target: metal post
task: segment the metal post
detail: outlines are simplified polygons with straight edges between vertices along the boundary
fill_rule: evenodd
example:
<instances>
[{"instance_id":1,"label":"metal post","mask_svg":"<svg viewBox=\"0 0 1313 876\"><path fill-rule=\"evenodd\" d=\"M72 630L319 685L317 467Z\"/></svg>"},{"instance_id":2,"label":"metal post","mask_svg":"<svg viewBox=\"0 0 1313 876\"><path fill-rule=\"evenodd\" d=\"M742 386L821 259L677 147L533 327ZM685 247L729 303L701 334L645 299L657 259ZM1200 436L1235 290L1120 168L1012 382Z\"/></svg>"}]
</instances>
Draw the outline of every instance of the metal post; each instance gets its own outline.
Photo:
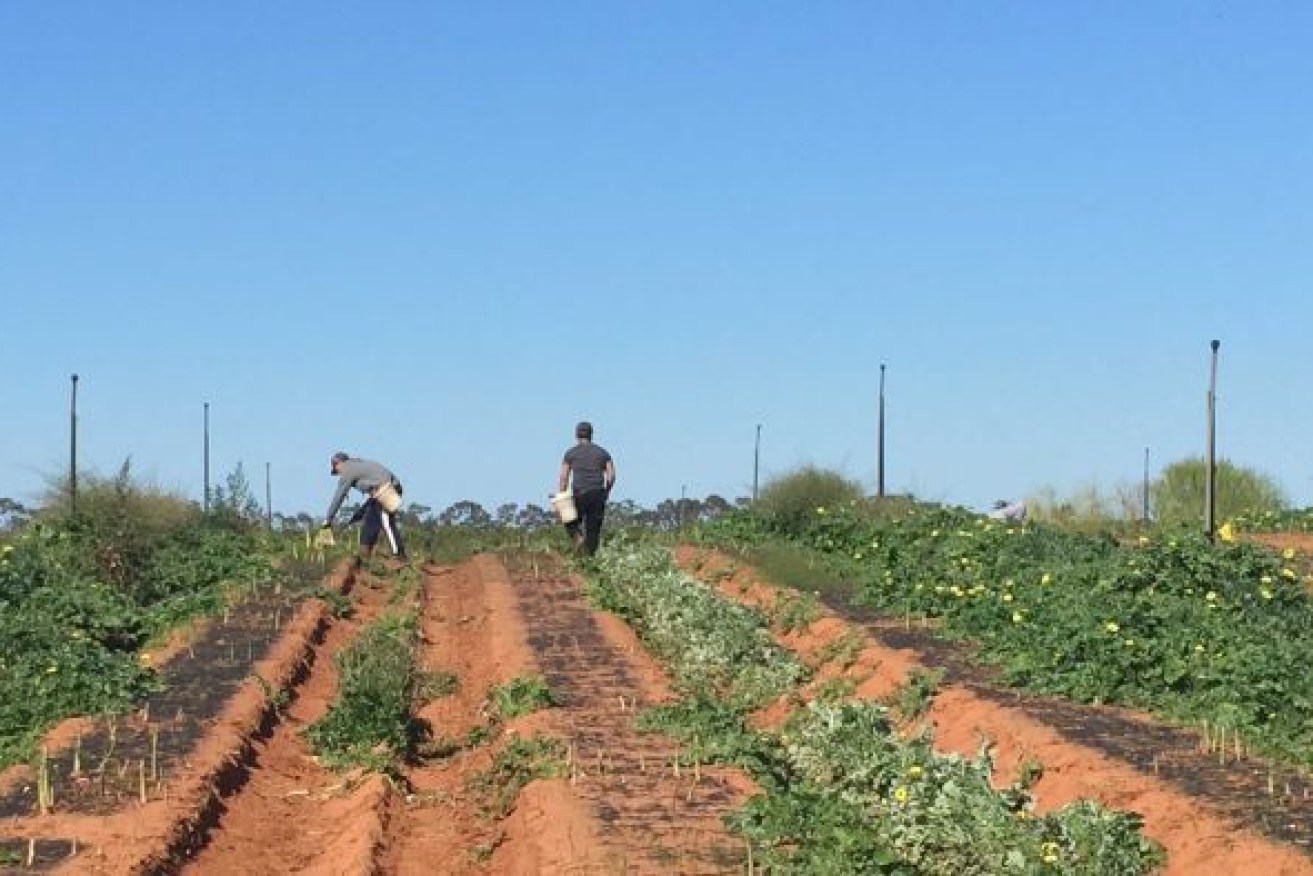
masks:
<instances>
[{"instance_id":1,"label":"metal post","mask_svg":"<svg viewBox=\"0 0 1313 876\"><path fill-rule=\"evenodd\" d=\"M70 418L70 454L69 477L70 517L76 517L77 513L77 388L79 377L75 372L71 377L72 390L71 395Z\"/></svg>"},{"instance_id":2,"label":"metal post","mask_svg":"<svg viewBox=\"0 0 1313 876\"><path fill-rule=\"evenodd\" d=\"M267 528L272 531L273 527L273 514L271 494L271 463L266 462L265 471L266 516Z\"/></svg>"},{"instance_id":3,"label":"metal post","mask_svg":"<svg viewBox=\"0 0 1313 876\"><path fill-rule=\"evenodd\" d=\"M1205 534L1210 541L1214 540L1216 527L1216 387L1219 340L1211 340L1210 380L1207 401L1207 426L1205 472Z\"/></svg>"},{"instance_id":4,"label":"metal post","mask_svg":"<svg viewBox=\"0 0 1313 876\"><path fill-rule=\"evenodd\" d=\"M1144 447L1144 463L1142 487L1142 519L1146 524L1149 522L1150 508L1150 500L1149 496L1150 484L1150 447Z\"/></svg>"},{"instance_id":5,"label":"metal post","mask_svg":"<svg viewBox=\"0 0 1313 876\"><path fill-rule=\"evenodd\" d=\"M876 496L883 498L885 494L885 377L886 365L881 362L880 369L879 402L878 415Z\"/></svg>"},{"instance_id":6,"label":"metal post","mask_svg":"<svg viewBox=\"0 0 1313 876\"><path fill-rule=\"evenodd\" d=\"M758 497L759 477L760 449L761 439L761 424L757 424L754 451L752 499L755 503Z\"/></svg>"},{"instance_id":7,"label":"metal post","mask_svg":"<svg viewBox=\"0 0 1313 876\"><path fill-rule=\"evenodd\" d=\"M203 510L208 514L211 494L210 485L210 446L209 423L209 410L210 406L207 401L204 405L204 428L203 451Z\"/></svg>"}]
</instances>

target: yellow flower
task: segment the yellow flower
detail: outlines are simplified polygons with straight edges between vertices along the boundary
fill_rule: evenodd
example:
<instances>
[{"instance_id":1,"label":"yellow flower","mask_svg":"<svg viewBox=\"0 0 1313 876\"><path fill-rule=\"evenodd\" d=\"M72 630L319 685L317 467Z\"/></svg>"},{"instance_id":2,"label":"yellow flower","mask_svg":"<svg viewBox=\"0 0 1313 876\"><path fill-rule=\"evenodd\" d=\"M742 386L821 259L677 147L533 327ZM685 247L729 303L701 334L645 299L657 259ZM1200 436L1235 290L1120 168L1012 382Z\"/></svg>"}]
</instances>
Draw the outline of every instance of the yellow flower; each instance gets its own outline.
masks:
<instances>
[{"instance_id":1,"label":"yellow flower","mask_svg":"<svg viewBox=\"0 0 1313 876\"><path fill-rule=\"evenodd\" d=\"M1273 583L1273 577L1265 575L1260 578L1261 582L1265 584L1269 584Z\"/></svg>"},{"instance_id":2,"label":"yellow flower","mask_svg":"<svg viewBox=\"0 0 1313 876\"><path fill-rule=\"evenodd\" d=\"M1288 547L1282 551L1282 557L1287 560L1294 559L1296 553L1294 549Z\"/></svg>"},{"instance_id":3,"label":"yellow flower","mask_svg":"<svg viewBox=\"0 0 1313 876\"><path fill-rule=\"evenodd\" d=\"M1228 521L1218 528L1218 537L1224 542L1235 542L1235 532L1232 523Z\"/></svg>"},{"instance_id":4,"label":"yellow flower","mask_svg":"<svg viewBox=\"0 0 1313 876\"><path fill-rule=\"evenodd\" d=\"M922 766L914 764L908 768L908 775L913 778L916 778L921 776L923 772Z\"/></svg>"},{"instance_id":5,"label":"yellow flower","mask_svg":"<svg viewBox=\"0 0 1313 876\"><path fill-rule=\"evenodd\" d=\"M1213 591L1208 591L1205 596L1205 599L1209 602L1214 602L1218 598L1216 593Z\"/></svg>"},{"instance_id":6,"label":"yellow flower","mask_svg":"<svg viewBox=\"0 0 1313 876\"><path fill-rule=\"evenodd\" d=\"M1012 593L1004 593L1002 596L1002 601L1007 602L1012 602L1014 597Z\"/></svg>"},{"instance_id":7,"label":"yellow flower","mask_svg":"<svg viewBox=\"0 0 1313 876\"><path fill-rule=\"evenodd\" d=\"M1117 633L1120 628L1118 623L1114 621L1109 621L1104 624L1105 630L1110 633Z\"/></svg>"},{"instance_id":8,"label":"yellow flower","mask_svg":"<svg viewBox=\"0 0 1313 876\"><path fill-rule=\"evenodd\" d=\"M817 506L815 509L816 514L821 515L825 515L826 511L825 507L821 506Z\"/></svg>"},{"instance_id":9,"label":"yellow flower","mask_svg":"<svg viewBox=\"0 0 1313 876\"><path fill-rule=\"evenodd\" d=\"M1049 841L1042 844L1041 849L1042 860L1046 863L1056 863L1060 858L1060 848L1057 843Z\"/></svg>"},{"instance_id":10,"label":"yellow flower","mask_svg":"<svg viewBox=\"0 0 1313 876\"><path fill-rule=\"evenodd\" d=\"M958 586L954 585L951 589L952 594L956 597L961 597L964 595L964 591Z\"/></svg>"},{"instance_id":11,"label":"yellow flower","mask_svg":"<svg viewBox=\"0 0 1313 876\"><path fill-rule=\"evenodd\" d=\"M1294 580L1298 577L1296 572L1291 569L1287 568L1283 568L1281 572L1282 577L1286 578L1290 580Z\"/></svg>"},{"instance_id":12,"label":"yellow flower","mask_svg":"<svg viewBox=\"0 0 1313 876\"><path fill-rule=\"evenodd\" d=\"M1264 600L1270 600L1274 598L1274 594L1273 591L1266 587L1264 587L1259 590L1261 595Z\"/></svg>"},{"instance_id":13,"label":"yellow flower","mask_svg":"<svg viewBox=\"0 0 1313 876\"><path fill-rule=\"evenodd\" d=\"M1139 536L1138 543L1141 545L1147 545L1150 543L1150 539L1146 536Z\"/></svg>"},{"instance_id":14,"label":"yellow flower","mask_svg":"<svg viewBox=\"0 0 1313 876\"><path fill-rule=\"evenodd\" d=\"M1202 653L1206 650L1204 645L1200 643L1197 643L1194 648L1196 653Z\"/></svg>"},{"instance_id":15,"label":"yellow flower","mask_svg":"<svg viewBox=\"0 0 1313 876\"><path fill-rule=\"evenodd\" d=\"M1134 647L1135 643L1135 640L1131 638L1124 639L1124 645L1127 647Z\"/></svg>"},{"instance_id":16,"label":"yellow flower","mask_svg":"<svg viewBox=\"0 0 1313 876\"><path fill-rule=\"evenodd\" d=\"M1042 585L1046 585L1051 584L1053 579L1051 574L1046 572L1042 577L1040 582Z\"/></svg>"},{"instance_id":17,"label":"yellow flower","mask_svg":"<svg viewBox=\"0 0 1313 876\"><path fill-rule=\"evenodd\" d=\"M900 804L904 803L908 800L909 793L906 787L898 786L893 793L894 800Z\"/></svg>"},{"instance_id":18,"label":"yellow flower","mask_svg":"<svg viewBox=\"0 0 1313 876\"><path fill-rule=\"evenodd\" d=\"M1023 622L1024 618L1023 612L1019 611L1015 611L1012 615L1012 622L1015 624L1019 624Z\"/></svg>"}]
</instances>

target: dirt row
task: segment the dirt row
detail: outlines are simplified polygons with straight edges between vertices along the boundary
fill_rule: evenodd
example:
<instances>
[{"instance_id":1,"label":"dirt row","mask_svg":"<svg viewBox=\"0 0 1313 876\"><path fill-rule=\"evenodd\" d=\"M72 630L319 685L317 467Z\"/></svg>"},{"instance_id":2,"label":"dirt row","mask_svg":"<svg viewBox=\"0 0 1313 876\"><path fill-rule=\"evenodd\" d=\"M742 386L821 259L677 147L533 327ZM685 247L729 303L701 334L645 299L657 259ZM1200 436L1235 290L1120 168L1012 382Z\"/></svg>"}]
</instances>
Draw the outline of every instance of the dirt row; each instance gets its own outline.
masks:
<instances>
[{"instance_id":1,"label":"dirt row","mask_svg":"<svg viewBox=\"0 0 1313 876\"><path fill-rule=\"evenodd\" d=\"M14 815L0 823L0 841L6 848L57 849L63 854L46 854L44 864L58 863L60 872L108 874L171 872L219 817L225 797L245 782L258 740L267 735L279 720L275 693L293 689L307 676L330 620L325 604L317 599L303 602L290 619L278 619L275 640L263 644L264 657L247 664L237 684L227 688L227 669L222 664L228 651L223 632L204 641L225 651L213 659L220 676L213 685L228 696L204 707L190 748L167 761L171 766L147 786L142 761L137 761L139 785L145 790L134 801L119 795L75 795L57 804L53 815ZM208 684L199 662L206 652L197 645L183 663L196 669L183 672L171 692L177 696ZM341 592L352 591L356 571L344 564L327 583ZM68 728L61 728L54 736L69 740ZM81 804L87 799L97 800L92 808Z\"/></svg>"},{"instance_id":2,"label":"dirt row","mask_svg":"<svg viewBox=\"0 0 1313 876\"><path fill-rule=\"evenodd\" d=\"M350 598L354 613L338 619L317 599L304 604L213 718L199 722L196 744L156 783L146 803L120 795L94 811L79 811L71 802L47 816L17 815L0 823L0 848L27 850L39 866L0 867L3 872L46 870L77 874L268 873L360 874L741 873L745 850L725 829L721 819L753 790L744 776L724 769L679 770L673 741L633 729L637 710L670 697L666 678L622 623L589 610L575 581L549 558L526 559L511 572L495 557L482 556L456 567L429 567L417 597L421 623L416 658L420 670L453 674L456 691L426 704L420 715L433 734L418 758L394 777L324 769L308 750L303 730L324 715L338 693L336 655L393 602L388 584L344 566L330 583ZM506 807L492 807L484 774L510 742L540 735L559 740L564 754L557 777L533 781ZM499 721L489 706L489 687L523 676L544 677L558 706L511 721Z\"/></svg>"},{"instance_id":3,"label":"dirt row","mask_svg":"<svg viewBox=\"0 0 1313 876\"><path fill-rule=\"evenodd\" d=\"M1034 710L1025 709L1020 696L1010 691L1011 704L947 677L931 703L925 722L933 729L936 749L972 757L985 740L993 743L999 787L1013 781L1024 762L1038 761L1044 770L1034 790L1040 811L1051 811L1079 798L1093 799L1109 807L1137 812L1144 818L1144 833L1162 843L1168 854L1167 874L1225 873L1288 876L1313 873L1313 859L1293 847L1276 843L1242 826L1205 801L1104 752L1072 742ZM805 629L777 636L779 642L817 670L812 688L838 676L852 681L858 699L881 700L893 694L913 670L931 667L914 649L892 647L884 638L891 630L852 622L828 611ZM730 598L767 611L773 606L780 592L742 564L715 552L690 547L677 550L677 562ZM766 724L778 722L796 703L782 702L759 718ZM858 643L853 650L834 647L846 641ZM847 650L843 662L828 656ZM1303 800L1291 801L1290 806L1308 806ZM1146 718L1136 718L1147 726L1153 723Z\"/></svg>"}]
</instances>

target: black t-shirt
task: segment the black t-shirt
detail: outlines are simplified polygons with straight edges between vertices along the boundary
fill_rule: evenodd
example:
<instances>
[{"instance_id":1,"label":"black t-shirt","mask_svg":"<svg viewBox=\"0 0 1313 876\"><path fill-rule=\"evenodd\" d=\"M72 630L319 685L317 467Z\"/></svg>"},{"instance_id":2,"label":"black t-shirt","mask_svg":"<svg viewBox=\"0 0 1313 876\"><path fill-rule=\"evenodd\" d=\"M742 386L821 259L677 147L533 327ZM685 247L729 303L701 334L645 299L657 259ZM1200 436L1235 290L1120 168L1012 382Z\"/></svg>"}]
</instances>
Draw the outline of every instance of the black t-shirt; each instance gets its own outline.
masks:
<instances>
[{"instance_id":1,"label":"black t-shirt","mask_svg":"<svg viewBox=\"0 0 1313 876\"><path fill-rule=\"evenodd\" d=\"M587 442L577 444L566 451L563 462L569 466L572 474L572 489L575 494L605 489L605 470L607 463L611 462L611 456L603 447Z\"/></svg>"}]
</instances>

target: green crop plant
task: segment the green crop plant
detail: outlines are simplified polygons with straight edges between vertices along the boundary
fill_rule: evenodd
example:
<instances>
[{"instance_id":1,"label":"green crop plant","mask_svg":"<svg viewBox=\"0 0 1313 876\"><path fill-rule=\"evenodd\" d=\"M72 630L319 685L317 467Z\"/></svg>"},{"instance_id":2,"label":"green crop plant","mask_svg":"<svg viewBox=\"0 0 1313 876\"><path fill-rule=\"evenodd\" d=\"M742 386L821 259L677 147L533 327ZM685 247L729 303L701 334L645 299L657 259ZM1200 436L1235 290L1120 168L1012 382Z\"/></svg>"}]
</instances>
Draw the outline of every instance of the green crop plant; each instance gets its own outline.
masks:
<instances>
[{"instance_id":1,"label":"green crop plant","mask_svg":"<svg viewBox=\"0 0 1313 876\"><path fill-rule=\"evenodd\" d=\"M399 761L409 758L425 734L424 729L413 713L418 677L413 664L413 652L417 635L417 619L413 612L385 615L362 631L356 639L337 656L340 678L338 696L326 715L306 730L306 736L313 750L331 766L362 766L384 772L394 771Z\"/></svg>"},{"instance_id":2,"label":"green crop plant","mask_svg":"<svg viewBox=\"0 0 1313 876\"><path fill-rule=\"evenodd\" d=\"M502 720L511 719L550 707L556 704L551 691L544 679L538 676L517 676L502 684L492 686L489 690L488 698L494 714Z\"/></svg>"}]
</instances>

